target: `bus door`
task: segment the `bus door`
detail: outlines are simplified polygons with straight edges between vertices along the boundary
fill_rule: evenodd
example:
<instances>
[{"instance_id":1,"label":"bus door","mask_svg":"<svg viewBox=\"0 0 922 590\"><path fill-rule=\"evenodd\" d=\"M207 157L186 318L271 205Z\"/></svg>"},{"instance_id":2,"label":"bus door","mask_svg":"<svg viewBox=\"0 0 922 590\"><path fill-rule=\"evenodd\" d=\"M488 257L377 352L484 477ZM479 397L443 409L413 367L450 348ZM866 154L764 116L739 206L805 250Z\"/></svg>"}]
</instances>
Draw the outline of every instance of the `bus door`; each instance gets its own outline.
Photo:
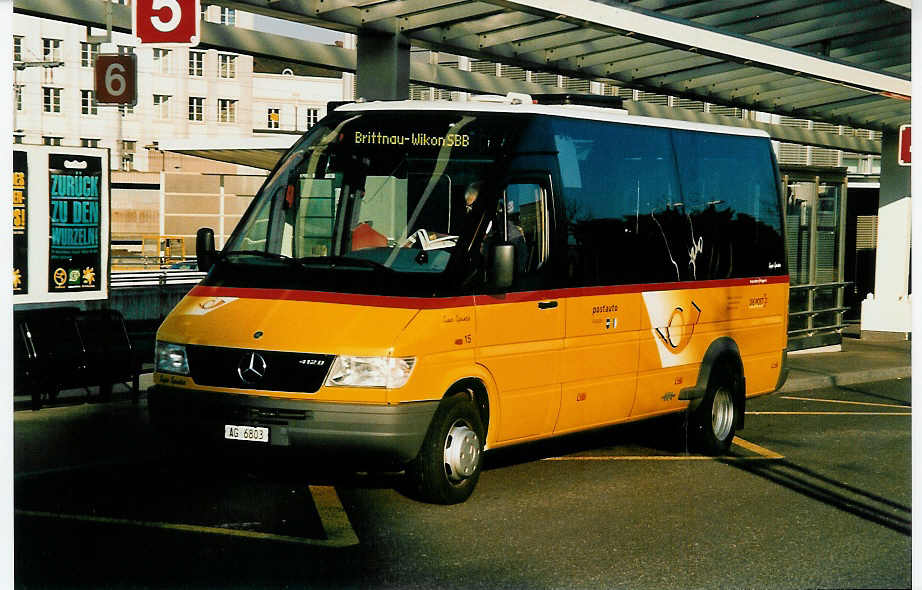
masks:
<instances>
[{"instance_id":1,"label":"bus door","mask_svg":"<svg viewBox=\"0 0 922 590\"><path fill-rule=\"evenodd\" d=\"M541 291L549 285L550 273L549 254L551 225L550 221L547 184L529 179L508 181L498 201L494 217L487 227L483 243L485 253L496 243L512 243L516 249L515 281L509 293L481 295L475 297L477 360L491 372L499 390L500 416L498 440L503 441L550 433L555 425L560 403L560 379L561 355L565 324L565 300L552 295L544 296Z\"/></svg>"}]
</instances>

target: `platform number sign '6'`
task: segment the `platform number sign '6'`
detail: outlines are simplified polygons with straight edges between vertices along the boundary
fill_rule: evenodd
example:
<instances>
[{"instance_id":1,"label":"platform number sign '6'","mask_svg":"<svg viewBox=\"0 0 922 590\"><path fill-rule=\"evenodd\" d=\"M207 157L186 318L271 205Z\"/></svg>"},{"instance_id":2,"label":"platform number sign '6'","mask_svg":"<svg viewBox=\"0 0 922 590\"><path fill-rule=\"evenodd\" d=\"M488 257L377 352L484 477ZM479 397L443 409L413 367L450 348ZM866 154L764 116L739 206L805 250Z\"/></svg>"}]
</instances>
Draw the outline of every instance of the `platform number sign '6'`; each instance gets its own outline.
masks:
<instances>
[{"instance_id":1,"label":"platform number sign '6'","mask_svg":"<svg viewBox=\"0 0 922 590\"><path fill-rule=\"evenodd\" d=\"M102 104L116 104L134 106L137 102L137 61L135 55L99 54L96 59L94 70L95 83L94 88L96 102Z\"/></svg>"},{"instance_id":2,"label":"platform number sign '6'","mask_svg":"<svg viewBox=\"0 0 922 590\"><path fill-rule=\"evenodd\" d=\"M142 44L197 46L200 35L200 0L134 0L132 10L132 29L134 34Z\"/></svg>"}]
</instances>

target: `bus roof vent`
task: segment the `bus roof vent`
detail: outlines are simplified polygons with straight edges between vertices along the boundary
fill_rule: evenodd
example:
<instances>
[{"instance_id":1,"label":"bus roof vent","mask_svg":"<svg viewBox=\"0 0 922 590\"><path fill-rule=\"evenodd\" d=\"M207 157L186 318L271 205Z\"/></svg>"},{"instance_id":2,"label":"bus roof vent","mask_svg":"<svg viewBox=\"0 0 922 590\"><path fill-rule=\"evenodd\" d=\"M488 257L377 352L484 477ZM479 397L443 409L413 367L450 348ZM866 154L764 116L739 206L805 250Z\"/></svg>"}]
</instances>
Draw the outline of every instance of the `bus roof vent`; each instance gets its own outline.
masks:
<instances>
[{"instance_id":1,"label":"bus roof vent","mask_svg":"<svg viewBox=\"0 0 922 590\"><path fill-rule=\"evenodd\" d=\"M536 94L530 96L537 104L550 105L575 105L599 107L615 109L623 109L623 101L621 97L590 94L570 93L551 93L549 94Z\"/></svg>"}]
</instances>

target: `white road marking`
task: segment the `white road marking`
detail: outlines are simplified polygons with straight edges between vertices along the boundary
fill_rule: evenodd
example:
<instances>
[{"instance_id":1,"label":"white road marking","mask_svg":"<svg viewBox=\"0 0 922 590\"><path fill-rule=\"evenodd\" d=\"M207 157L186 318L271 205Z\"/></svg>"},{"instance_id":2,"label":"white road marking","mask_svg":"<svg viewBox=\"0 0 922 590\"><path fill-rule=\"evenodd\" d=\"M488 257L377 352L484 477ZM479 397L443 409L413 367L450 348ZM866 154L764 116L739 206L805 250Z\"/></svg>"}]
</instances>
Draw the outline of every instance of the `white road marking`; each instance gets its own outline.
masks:
<instances>
[{"instance_id":1,"label":"white road marking","mask_svg":"<svg viewBox=\"0 0 922 590\"><path fill-rule=\"evenodd\" d=\"M869 402L864 402L840 400L817 398L813 398L789 396L780 396L781 399L784 399L800 401L809 401L844 404L892 408L909 409L909 406L894 404L888 404Z\"/></svg>"}]
</instances>

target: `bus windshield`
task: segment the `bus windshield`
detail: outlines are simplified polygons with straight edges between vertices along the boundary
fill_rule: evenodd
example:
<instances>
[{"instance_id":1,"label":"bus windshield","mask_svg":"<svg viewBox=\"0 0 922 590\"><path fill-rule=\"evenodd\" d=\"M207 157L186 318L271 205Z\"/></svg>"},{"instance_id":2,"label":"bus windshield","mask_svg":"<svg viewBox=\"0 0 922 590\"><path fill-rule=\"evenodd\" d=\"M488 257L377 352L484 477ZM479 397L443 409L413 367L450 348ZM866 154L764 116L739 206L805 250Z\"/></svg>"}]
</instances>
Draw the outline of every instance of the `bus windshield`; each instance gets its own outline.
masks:
<instances>
[{"instance_id":1,"label":"bus windshield","mask_svg":"<svg viewBox=\"0 0 922 590\"><path fill-rule=\"evenodd\" d=\"M266 260L293 260L303 267L347 269L373 267L399 273L443 273L460 241L464 240L472 222L470 212L485 179L491 175L517 134L515 118L448 111L400 113L334 113L309 132L285 157L260 191L226 246L224 256L260 263Z\"/></svg>"}]
</instances>

